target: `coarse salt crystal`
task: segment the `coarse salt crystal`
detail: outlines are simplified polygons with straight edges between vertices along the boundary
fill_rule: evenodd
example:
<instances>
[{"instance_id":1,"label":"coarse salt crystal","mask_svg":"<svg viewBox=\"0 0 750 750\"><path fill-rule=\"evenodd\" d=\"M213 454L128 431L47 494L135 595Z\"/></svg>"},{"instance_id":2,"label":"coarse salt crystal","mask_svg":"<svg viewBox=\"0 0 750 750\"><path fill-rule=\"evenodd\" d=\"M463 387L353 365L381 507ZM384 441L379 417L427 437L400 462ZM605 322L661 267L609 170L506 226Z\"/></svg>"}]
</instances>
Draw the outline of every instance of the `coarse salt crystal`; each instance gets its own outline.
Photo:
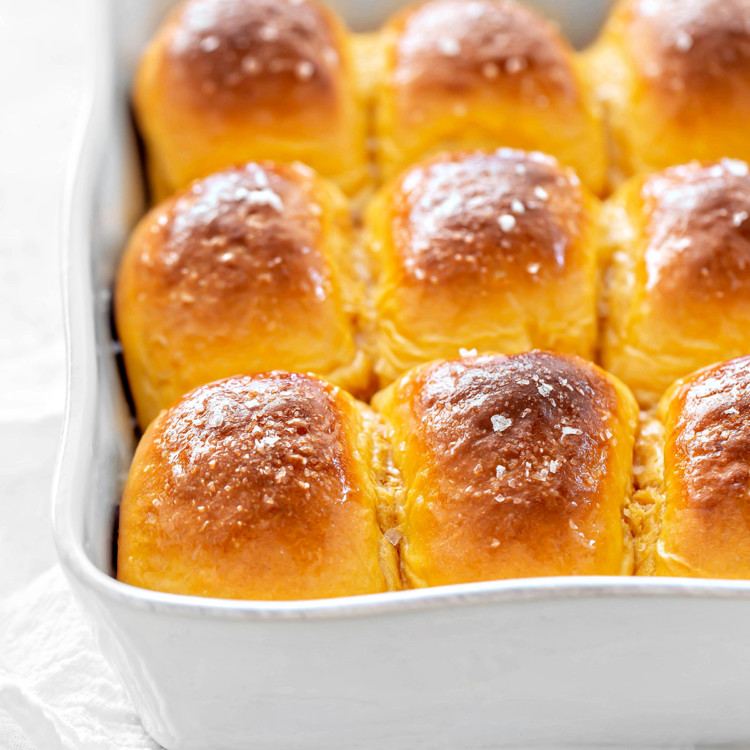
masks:
<instances>
[{"instance_id":1,"label":"coarse salt crystal","mask_svg":"<svg viewBox=\"0 0 750 750\"><path fill-rule=\"evenodd\" d=\"M279 31L277 27L270 25L266 25L260 28L258 33L260 37L263 41L273 41L279 39Z\"/></svg>"},{"instance_id":2,"label":"coarse salt crystal","mask_svg":"<svg viewBox=\"0 0 750 750\"><path fill-rule=\"evenodd\" d=\"M219 39L215 35L210 35L201 40L200 47L203 51L207 52L211 52L216 50L220 45Z\"/></svg>"},{"instance_id":3,"label":"coarse salt crystal","mask_svg":"<svg viewBox=\"0 0 750 750\"><path fill-rule=\"evenodd\" d=\"M504 232L510 232L515 228L517 223L515 217L509 214L504 214L500 216L498 221L501 228Z\"/></svg>"},{"instance_id":4,"label":"coarse salt crystal","mask_svg":"<svg viewBox=\"0 0 750 750\"><path fill-rule=\"evenodd\" d=\"M459 355L462 357L466 357L477 356L478 353L476 348L471 349L461 348L459 350Z\"/></svg>"},{"instance_id":5,"label":"coarse salt crystal","mask_svg":"<svg viewBox=\"0 0 750 750\"><path fill-rule=\"evenodd\" d=\"M493 415L491 418L492 427L495 432L502 432L509 428L512 424L512 420L502 415Z\"/></svg>"},{"instance_id":6,"label":"coarse salt crystal","mask_svg":"<svg viewBox=\"0 0 750 750\"><path fill-rule=\"evenodd\" d=\"M543 382L543 383L537 386L538 392L545 398L549 396L553 389L551 385Z\"/></svg>"},{"instance_id":7,"label":"coarse salt crystal","mask_svg":"<svg viewBox=\"0 0 750 750\"><path fill-rule=\"evenodd\" d=\"M510 74L514 74L524 70L526 66L526 62L524 58L518 57L509 57L505 64L506 71Z\"/></svg>"},{"instance_id":8,"label":"coarse salt crystal","mask_svg":"<svg viewBox=\"0 0 750 750\"><path fill-rule=\"evenodd\" d=\"M449 37L441 37L438 41L438 47L441 53L447 56L455 56L459 55L461 50L460 45L456 39Z\"/></svg>"},{"instance_id":9,"label":"coarse salt crystal","mask_svg":"<svg viewBox=\"0 0 750 750\"><path fill-rule=\"evenodd\" d=\"M496 63L492 62L486 62L482 67L482 73L486 78L490 79L494 79L498 77L499 73L499 67Z\"/></svg>"},{"instance_id":10,"label":"coarse salt crystal","mask_svg":"<svg viewBox=\"0 0 750 750\"><path fill-rule=\"evenodd\" d=\"M733 159L724 159L722 162L726 170L735 176L744 177L748 175L748 165L744 162Z\"/></svg>"},{"instance_id":11,"label":"coarse salt crystal","mask_svg":"<svg viewBox=\"0 0 750 750\"><path fill-rule=\"evenodd\" d=\"M395 528L390 528L384 535L387 540L394 546L397 546L403 535Z\"/></svg>"},{"instance_id":12,"label":"coarse salt crystal","mask_svg":"<svg viewBox=\"0 0 750 750\"><path fill-rule=\"evenodd\" d=\"M679 51L686 52L692 48L693 44L693 37L683 29L678 29L675 36L675 46Z\"/></svg>"},{"instance_id":13,"label":"coarse salt crystal","mask_svg":"<svg viewBox=\"0 0 750 750\"><path fill-rule=\"evenodd\" d=\"M248 192L244 200L249 206L267 206L273 208L279 213L283 211L284 206L279 195L269 188L260 188Z\"/></svg>"},{"instance_id":14,"label":"coarse salt crystal","mask_svg":"<svg viewBox=\"0 0 750 750\"><path fill-rule=\"evenodd\" d=\"M543 200L547 200L549 196L547 191L541 186L536 186L534 189L534 194L538 199Z\"/></svg>"},{"instance_id":15,"label":"coarse salt crystal","mask_svg":"<svg viewBox=\"0 0 750 750\"><path fill-rule=\"evenodd\" d=\"M251 55L246 55L242 60L240 64L242 70L247 74L252 74L257 73L260 68L260 65L257 59Z\"/></svg>"},{"instance_id":16,"label":"coarse salt crystal","mask_svg":"<svg viewBox=\"0 0 750 750\"><path fill-rule=\"evenodd\" d=\"M299 61L295 67L295 75L301 80L305 81L311 79L315 71L315 68L312 62L308 61Z\"/></svg>"},{"instance_id":17,"label":"coarse salt crystal","mask_svg":"<svg viewBox=\"0 0 750 750\"><path fill-rule=\"evenodd\" d=\"M580 429L567 426L562 426L562 434L563 436L571 434L572 435L579 435L583 433Z\"/></svg>"}]
</instances>

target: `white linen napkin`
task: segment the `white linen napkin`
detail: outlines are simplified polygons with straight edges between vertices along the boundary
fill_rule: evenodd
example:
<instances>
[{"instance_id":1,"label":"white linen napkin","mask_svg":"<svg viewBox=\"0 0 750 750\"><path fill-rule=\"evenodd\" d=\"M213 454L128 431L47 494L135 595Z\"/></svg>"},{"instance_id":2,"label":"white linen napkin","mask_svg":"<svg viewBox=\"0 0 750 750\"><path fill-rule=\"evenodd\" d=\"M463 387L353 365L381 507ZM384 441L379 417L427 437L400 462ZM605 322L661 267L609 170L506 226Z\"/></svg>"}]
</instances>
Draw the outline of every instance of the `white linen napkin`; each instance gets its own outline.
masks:
<instances>
[{"instance_id":1,"label":"white linen napkin","mask_svg":"<svg viewBox=\"0 0 750 750\"><path fill-rule=\"evenodd\" d=\"M59 566L55 566L26 587L0 602L0 750L156 750L160 747L147 735L114 673L99 650Z\"/></svg>"}]
</instances>

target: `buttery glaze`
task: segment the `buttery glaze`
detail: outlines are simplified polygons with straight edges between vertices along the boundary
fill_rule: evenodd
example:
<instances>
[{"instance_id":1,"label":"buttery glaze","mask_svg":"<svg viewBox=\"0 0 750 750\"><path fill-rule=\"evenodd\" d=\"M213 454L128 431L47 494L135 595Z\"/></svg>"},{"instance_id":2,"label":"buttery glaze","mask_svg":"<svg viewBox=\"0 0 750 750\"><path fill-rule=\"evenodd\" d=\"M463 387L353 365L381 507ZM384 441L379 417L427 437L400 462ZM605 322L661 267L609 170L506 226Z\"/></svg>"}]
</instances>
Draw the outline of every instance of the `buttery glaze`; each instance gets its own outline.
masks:
<instances>
[{"instance_id":1,"label":"buttery glaze","mask_svg":"<svg viewBox=\"0 0 750 750\"><path fill-rule=\"evenodd\" d=\"M405 167L442 150L508 147L545 151L576 170L585 184L597 194L604 188L605 166L604 138L598 111L589 98L578 72L575 53L564 38L541 16L517 3L500 0L429 0L403 9L386 24L380 34L383 63L375 100L379 164L386 178L393 178Z\"/></svg>"},{"instance_id":2,"label":"buttery glaze","mask_svg":"<svg viewBox=\"0 0 750 750\"><path fill-rule=\"evenodd\" d=\"M531 99L542 96L559 96L577 103L580 96L567 48L561 37L548 24L522 5L504 0L431 0L408 12L397 46L395 67L392 74L399 84L400 107L408 113L413 98L428 94L439 96L446 92L460 92L483 87L497 88L507 87L513 95Z\"/></svg>"},{"instance_id":3,"label":"buttery glaze","mask_svg":"<svg viewBox=\"0 0 750 750\"><path fill-rule=\"evenodd\" d=\"M170 592L231 598L298 599L370 593L386 590L394 581L392 571L381 569L382 535L377 522L379 498L375 480L380 468L374 465L373 435L367 436L360 405L345 392L312 376L284 373L236 377L197 388L159 416L141 440L123 495L120 513L118 578L134 585Z\"/></svg>"},{"instance_id":4,"label":"buttery glaze","mask_svg":"<svg viewBox=\"0 0 750 750\"><path fill-rule=\"evenodd\" d=\"M632 562L629 532L624 528L622 512L631 490L631 466L636 407L628 391L603 371L580 359L539 351L510 356L469 357L456 361L434 363L415 369L375 398L374 405L391 422L396 463L402 472L407 492L401 516L401 559L406 581L417 587L501 578L569 574L617 574L629 572Z\"/></svg>"},{"instance_id":5,"label":"buttery glaze","mask_svg":"<svg viewBox=\"0 0 750 750\"><path fill-rule=\"evenodd\" d=\"M614 148L615 166L611 176L615 184L630 175L684 163L694 159L706 162L726 157L750 160L750 147L746 136L750 122L750 4L745 0L621 0L615 7L597 42L585 55L585 69L598 98L604 105Z\"/></svg>"},{"instance_id":6,"label":"buttery glaze","mask_svg":"<svg viewBox=\"0 0 750 750\"><path fill-rule=\"evenodd\" d=\"M133 234L119 269L115 299L116 320L139 421L144 428L158 413L191 388L221 377L280 368L317 372L356 391L369 381L369 364L356 339L362 283L357 273L345 200L338 190L305 167L263 162L231 168L194 183L189 189L157 207L143 219Z\"/></svg>"},{"instance_id":7,"label":"buttery glaze","mask_svg":"<svg viewBox=\"0 0 750 750\"><path fill-rule=\"evenodd\" d=\"M355 194L363 188L368 176L365 116L351 53L351 39L342 20L318 0L187 0L176 7L153 38L141 60L135 80L133 96L137 120L145 140L152 182L157 200L167 197L193 180L229 166L252 160L301 161L337 183L346 193Z\"/></svg>"},{"instance_id":8,"label":"buttery glaze","mask_svg":"<svg viewBox=\"0 0 750 750\"><path fill-rule=\"evenodd\" d=\"M175 303L189 303L194 313L213 325L226 326L225 309L233 319L232 308L255 303L271 312L282 302L285 295L309 297L323 303L331 296L331 275L321 251L321 206L316 203L312 181L301 171L272 165L249 164L213 175L197 183L159 214L154 227L158 240L144 248L139 261L153 271L153 285L149 294L167 293Z\"/></svg>"},{"instance_id":9,"label":"buttery glaze","mask_svg":"<svg viewBox=\"0 0 750 750\"><path fill-rule=\"evenodd\" d=\"M750 357L742 357L703 370L675 385L665 397L659 411L665 430L663 498L662 502L654 574L725 578L750 578Z\"/></svg>"},{"instance_id":10,"label":"buttery glaze","mask_svg":"<svg viewBox=\"0 0 750 750\"><path fill-rule=\"evenodd\" d=\"M193 0L182 11L177 29L169 41L166 51L170 61L169 85L179 87L194 98L194 107L206 106L245 109L250 103L255 107L276 109L280 106L293 110L314 104L334 106L340 61L334 27L321 7L314 3L278 0ZM280 87L286 92L281 102L277 100Z\"/></svg>"},{"instance_id":11,"label":"buttery glaze","mask_svg":"<svg viewBox=\"0 0 750 750\"><path fill-rule=\"evenodd\" d=\"M750 170L744 161L726 159L709 164L692 163L642 177L634 177L612 198L603 216L609 223L605 230L609 237L611 265L605 283L606 314L602 352L603 365L627 383L644 406L652 407L674 381L706 365L750 353Z\"/></svg>"},{"instance_id":12,"label":"buttery glaze","mask_svg":"<svg viewBox=\"0 0 750 750\"><path fill-rule=\"evenodd\" d=\"M376 370L385 384L412 366L433 359L455 357L461 348L507 353L541 347L592 358L596 329L596 248L595 223L599 206L571 170L563 169L552 157L502 148L492 152L471 152L440 155L409 169L377 197L366 214L367 240L375 266Z\"/></svg>"},{"instance_id":13,"label":"buttery glaze","mask_svg":"<svg viewBox=\"0 0 750 750\"><path fill-rule=\"evenodd\" d=\"M698 92L712 96L729 96L746 91L750 85L750 5L744 0L639 0L630 3L625 16L627 38L632 50L634 62L640 74L672 100L674 107L679 101L684 109L688 109L691 96Z\"/></svg>"},{"instance_id":14,"label":"buttery glaze","mask_svg":"<svg viewBox=\"0 0 750 750\"><path fill-rule=\"evenodd\" d=\"M647 287L667 305L684 304L732 304L747 297L750 287L750 175L747 163L726 159L715 164L702 166L695 163L670 169L646 179L642 191L647 222L648 244L645 253Z\"/></svg>"},{"instance_id":15,"label":"buttery glaze","mask_svg":"<svg viewBox=\"0 0 750 750\"><path fill-rule=\"evenodd\" d=\"M452 154L411 168L399 181L393 195L393 242L408 281L442 285L454 281L476 283L487 279L539 283L547 276L559 277L574 259L583 231L584 215L583 196L578 179L573 173L562 171L554 159L538 153L529 154L504 149L494 153Z\"/></svg>"}]
</instances>

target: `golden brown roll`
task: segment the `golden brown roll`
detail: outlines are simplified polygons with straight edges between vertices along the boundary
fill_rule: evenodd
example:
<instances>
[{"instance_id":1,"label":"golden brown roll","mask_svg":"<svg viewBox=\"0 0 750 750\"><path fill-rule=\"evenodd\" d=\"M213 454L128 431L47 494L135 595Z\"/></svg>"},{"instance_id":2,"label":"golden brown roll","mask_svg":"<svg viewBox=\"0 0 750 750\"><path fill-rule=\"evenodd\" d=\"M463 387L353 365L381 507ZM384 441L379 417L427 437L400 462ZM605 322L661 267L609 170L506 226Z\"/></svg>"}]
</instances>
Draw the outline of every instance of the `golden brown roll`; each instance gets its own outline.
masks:
<instances>
[{"instance_id":1,"label":"golden brown roll","mask_svg":"<svg viewBox=\"0 0 750 750\"><path fill-rule=\"evenodd\" d=\"M365 115L353 69L348 32L339 18L318 0L188 0L175 9L152 40L141 61L133 88L137 119L145 138L157 200L163 198L192 181L232 164L259 159L305 162L352 194L361 188L367 177Z\"/></svg>"},{"instance_id":2,"label":"golden brown roll","mask_svg":"<svg viewBox=\"0 0 750 750\"><path fill-rule=\"evenodd\" d=\"M369 208L366 216L367 244L375 261L376 370L385 384L413 366L432 359L457 357L461 348L508 353L541 347L592 358L596 335L597 200L580 183L573 171L560 168L554 159L541 154L502 149L495 152L474 152L440 155L410 169L383 190Z\"/></svg>"},{"instance_id":3,"label":"golden brown roll","mask_svg":"<svg viewBox=\"0 0 750 750\"><path fill-rule=\"evenodd\" d=\"M353 243L346 202L337 188L300 165L248 163L195 182L189 189L152 210L135 229L122 261L115 289L116 322L139 421L144 428L161 410L192 388L221 377L280 368L315 372L358 393L370 383L370 365L359 344L357 327L364 287Z\"/></svg>"},{"instance_id":4,"label":"golden brown roll","mask_svg":"<svg viewBox=\"0 0 750 750\"><path fill-rule=\"evenodd\" d=\"M418 587L517 577L586 574L626 574L632 570L632 539L623 514L632 492L631 468L637 407L631 394L617 379L579 358L536 351L512 356L484 356L432 363L418 367L377 395L372 403L391 425L395 464L402 473L405 489L403 505L399 508L400 554L405 584Z\"/></svg>"},{"instance_id":5,"label":"golden brown roll","mask_svg":"<svg viewBox=\"0 0 750 750\"><path fill-rule=\"evenodd\" d=\"M622 0L616 6L599 40L587 55L587 68L607 113L618 166L626 175L648 170L659 169L693 160L710 161L725 157L750 159L750 142L747 137L750 120L750 4L745 0Z\"/></svg>"},{"instance_id":6,"label":"golden brown roll","mask_svg":"<svg viewBox=\"0 0 750 750\"><path fill-rule=\"evenodd\" d=\"M674 380L708 364L750 352L750 177L747 164L733 159L705 166L695 163L632 179L614 196L604 215L608 225L609 238L605 240L613 261L606 278L606 316L602 355L603 365L627 383L643 405L651 406Z\"/></svg>"},{"instance_id":7,"label":"golden brown roll","mask_svg":"<svg viewBox=\"0 0 750 750\"><path fill-rule=\"evenodd\" d=\"M240 376L203 386L186 395L152 423L139 444L122 497L119 522L118 579L143 588L180 594L241 599L311 599L379 592L400 587L395 549L382 535L378 519L389 514L388 454L382 432L370 410L343 391L313 376L276 372L252 376Z\"/></svg>"},{"instance_id":8,"label":"golden brown roll","mask_svg":"<svg viewBox=\"0 0 750 750\"><path fill-rule=\"evenodd\" d=\"M719 578L750 578L750 357L743 357L703 369L674 384L662 399L658 411L647 419L638 442L639 486L635 501L641 508L642 520L638 540L638 574Z\"/></svg>"},{"instance_id":9,"label":"golden brown roll","mask_svg":"<svg viewBox=\"0 0 750 750\"><path fill-rule=\"evenodd\" d=\"M429 0L402 10L382 29L383 67L377 100L377 136L382 171L388 179L427 154L442 150L508 147L546 151L577 170L582 180L597 194L604 188L606 170L604 138L598 111L582 84L574 51L551 25L526 7L507 0Z\"/></svg>"}]
</instances>

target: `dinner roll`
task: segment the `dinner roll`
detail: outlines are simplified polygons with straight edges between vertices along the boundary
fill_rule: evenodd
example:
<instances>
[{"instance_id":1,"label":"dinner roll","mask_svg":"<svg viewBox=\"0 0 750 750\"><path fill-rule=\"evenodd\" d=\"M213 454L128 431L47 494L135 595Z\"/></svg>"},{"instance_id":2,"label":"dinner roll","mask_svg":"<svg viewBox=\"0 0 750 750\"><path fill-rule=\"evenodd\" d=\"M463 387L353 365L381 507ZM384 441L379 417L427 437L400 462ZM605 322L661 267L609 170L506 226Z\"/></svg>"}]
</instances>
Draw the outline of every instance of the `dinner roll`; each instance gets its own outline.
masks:
<instances>
[{"instance_id":1,"label":"dinner roll","mask_svg":"<svg viewBox=\"0 0 750 750\"><path fill-rule=\"evenodd\" d=\"M673 381L705 365L750 352L750 176L745 162L725 160L708 166L692 163L646 177L634 177L614 198L604 214L609 224L608 244L613 258L606 285L607 313L602 351L603 365L626 382L643 405L652 405Z\"/></svg>"},{"instance_id":2,"label":"dinner roll","mask_svg":"<svg viewBox=\"0 0 750 750\"><path fill-rule=\"evenodd\" d=\"M144 588L173 593L240 599L311 599L379 592L400 587L394 546L382 535L378 519L388 517L389 480L388 455L381 428L369 408L337 388L311 375L274 372L251 376L240 376L203 386L190 392L155 420L140 441L126 484L120 509L117 572L120 581Z\"/></svg>"},{"instance_id":3,"label":"dinner roll","mask_svg":"<svg viewBox=\"0 0 750 750\"><path fill-rule=\"evenodd\" d=\"M575 54L563 37L546 21L526 7L507 0L429 0L402 10L382 29L383 67L377 100L377 131L381 169L390 178L425 155L441 150L510 147L546 151L577 170L583 181L596 193L603 189L606 171L604 137L599 116L582 83Z\"/></svg>"},{"instance_id":4,"label":"dinner roll","mask_svg":"<svg viewBox=\"0 0 750 750\"><path fill-rule=\"evenodd\" d=\"M385 384L415 365L432 359L457 357L461 348L500 352L517 352L540 347L592 358L596 335L597 201L580 183L573 171L560 168L553 158L540 154L503 149L495 152L471 152L440 155L410 169L383 190L366 212L367 241L376 269L374 300L376 324L376 370Z\"/></svg>"},{"instance_id":5,"label":"dinner roll","mask_svg":"<svg viewBox=\"0 0 750 750\"><path fill-rule=\"evenodd\" d=\"M638 452L645 477L640 478L635 504L642 506L644 519L638 540L638 570L639 574L720 578L750 578L750 379L750 357L743 357L703 369L674 384L661 401L658 411L646 425L639 440Z\"/></svg>"},{"instance_id":6,"label":"dinner roll","mask_svg":"<svg viewBox=\"0 0 750 750\"><path fill-rule=\"evenodd\" d=\"M360 347L357 328L363 289L345 201L339 190L302 165L276 165L266 162L234 167L193 183L190 188L150 211L134 231L122 261L115 289L116 322L139 421L144 428L161 410L192 388L224 376L278 369L313 371L356 392L370 384L370 366Z\"/></svg>"},{"instance_id":7,"label":"dinner roll","mask_svg":"<svg viewBox=\"0 0 750 750\"><path fill-rule=\"evenodd\" d=\"M134 84L134 100L137 119L145 139L157 198L163 198L195 179L242 161L264 159L305 162L352 194L361 188L367 176L365 116L354 74L348 33L341 20L318 0L188 0L175 9L152 40L141 61Z\"/></svg>"},{"instance_id":8,"label":"dinner roll","mask_svg":"<svg viewBox=\"0 0 750 750\"><path fill-rule=\"evenodd\" d=\"M616 6L599 40L588 55L588 70L607 112L619 167L626 175L646 170L660 169L694 159L709 161L725 157L750 159L750 140L746 137L750 123L750 2L746 0L622 0Z\"/></svg>"},{"instance_id":9,"label":"dinner roll","mask_svg":"<svg viewBox=\"0 0 750 750\"><path fill-rule=\"evenodd\" d=\"M438 362L420 366L375 396L374 405L391 425L394 460L403 477L406 494L399 510L400 552L404 583L416 587L518 577L584 574L626 574L632 570L632 541L623 513L632 491L631 469L637 406L626 386L594 365L575 357L536 351L507 357L499 355Z\"/></svg>"}]
</instances>

